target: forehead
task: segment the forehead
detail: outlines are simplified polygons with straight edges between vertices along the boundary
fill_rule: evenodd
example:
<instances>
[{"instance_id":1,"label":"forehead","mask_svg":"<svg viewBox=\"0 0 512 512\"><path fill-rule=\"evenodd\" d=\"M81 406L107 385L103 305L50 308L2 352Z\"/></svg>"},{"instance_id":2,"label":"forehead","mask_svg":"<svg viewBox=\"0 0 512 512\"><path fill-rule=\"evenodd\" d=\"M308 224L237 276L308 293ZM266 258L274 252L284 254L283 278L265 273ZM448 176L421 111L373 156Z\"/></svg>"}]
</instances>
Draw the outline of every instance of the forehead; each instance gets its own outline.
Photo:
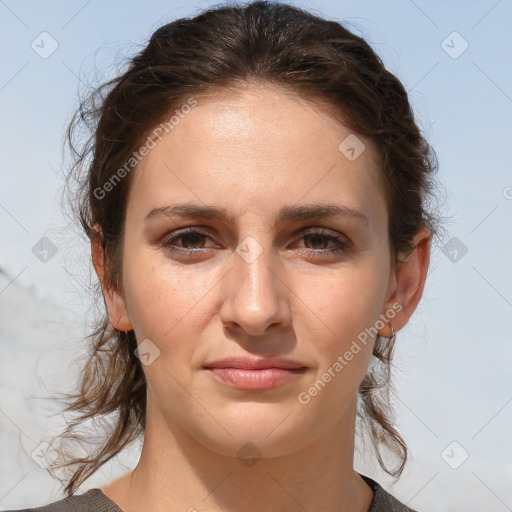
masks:
<instances>
[{"instance_id":1,"label":"forehead","mask_svg":"<svg viewBox=\"0 0 512 512\"><path fill-rule=\"evenodd\" d=\"M329 201L337 198L346 203L368 202L369 197L380 193L378 164L371 140L356 135L316 103L303 99L295 93L278 87L265 85L195 96L197 105L189 108L176 109L172 128L158 140L136 169L129 196L136 196L139 207L146 210L185 197L209 203L223 201L227 205L239 201L254 208L268 206L272 202L296 203L306 196L308 201ZM346 149L344 141L352 142L356 136L357 151L364 149L356 159L351 159L339 148Z\"/></svg>"}]
</instances>

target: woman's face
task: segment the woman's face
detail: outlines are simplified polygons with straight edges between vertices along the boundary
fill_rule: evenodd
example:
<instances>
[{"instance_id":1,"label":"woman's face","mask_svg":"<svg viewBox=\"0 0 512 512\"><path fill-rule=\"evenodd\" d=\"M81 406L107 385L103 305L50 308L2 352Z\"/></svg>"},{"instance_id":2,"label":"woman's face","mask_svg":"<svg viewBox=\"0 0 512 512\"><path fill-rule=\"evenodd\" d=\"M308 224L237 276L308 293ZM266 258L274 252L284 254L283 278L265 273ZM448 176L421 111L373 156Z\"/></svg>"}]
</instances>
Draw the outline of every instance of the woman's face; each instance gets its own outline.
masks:
<instances>
[{"instance_id":1,"label":"woman's face","mask_svg":"<svg viewBox=\"0 0 512 512\"><path fill-rule=\"evenodd\" d=\"M388 214L375 160L375 151L369 140L353 136L351 131L294 94L269 86L253 86L242 92L197 98L197 106L182 111L177 124L153 147L135 171L127 205L123 259L124 298L119 295L115 313L126 329L133 328L140 346L149 390L148 415L156 415L172 428L184 432L217 453L234 456L250 441L266 456L284 455L334 431L343 432L360 383L367 371L375 338L375 325L385 336L390 329L381 322L392 308L395 277L391 270L387 225ZM261 359L283 357L297 364L302 370L213 370L206 368L225 358ZM307 215L327 205L340 209L325 216ZM170 209L186 203L190 208L174 212Z\"/></svg>"}]
</instances>

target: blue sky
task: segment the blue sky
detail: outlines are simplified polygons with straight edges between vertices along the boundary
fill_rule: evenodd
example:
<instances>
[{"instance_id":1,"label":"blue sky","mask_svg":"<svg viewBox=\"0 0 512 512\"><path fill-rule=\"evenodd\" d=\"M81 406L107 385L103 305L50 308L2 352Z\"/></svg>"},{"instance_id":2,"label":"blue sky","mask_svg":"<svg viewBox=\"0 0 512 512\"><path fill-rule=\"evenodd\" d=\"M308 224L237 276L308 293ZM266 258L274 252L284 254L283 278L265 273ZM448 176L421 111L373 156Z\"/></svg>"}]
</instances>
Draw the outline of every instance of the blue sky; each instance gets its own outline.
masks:
<instances>
[{"instance_id":1,"label":"blue sky","mask_svg":"<svg viewBox=\"0 0 512 512\"><path fill-rule=\"evenodd\" d=\"M416 457L407 481L394 487L413 509L436 503L436 510L456 510L454 503L465 503L464 510L512 510L512 444L509 425L512 419L511 327L512 309L512 273L510 269L512 246L512 1L360 1L292 2L343 23L365 38L408 89L418 122L437 153L440 165L439 176L446 193L444 213L449 216L443 242L456 238L449 247L458 251L454 262L440 248L435 248L424 298L409 326L400 333L397 357L398 423ZM78 77L93 84L115 72L115 65L139 49L159 25L179 17L194 15L213 2L60 1L0 1L0 106L1 110L0 193L0 267L19 284L48 301L74 312L78 322L89 303L78 285L87 275L84 243L63 230L59 201L63 168L61 149L65 126L77 104ZM470 455L467 462L455 471L439 455L455 439ZM46 235L58 248L55 256L45 264L36 258L31 248ZM452 488L442 507L433 499ZM56 50L45 59L40 55L57 44Z\"/></svg>"}]
</instances>

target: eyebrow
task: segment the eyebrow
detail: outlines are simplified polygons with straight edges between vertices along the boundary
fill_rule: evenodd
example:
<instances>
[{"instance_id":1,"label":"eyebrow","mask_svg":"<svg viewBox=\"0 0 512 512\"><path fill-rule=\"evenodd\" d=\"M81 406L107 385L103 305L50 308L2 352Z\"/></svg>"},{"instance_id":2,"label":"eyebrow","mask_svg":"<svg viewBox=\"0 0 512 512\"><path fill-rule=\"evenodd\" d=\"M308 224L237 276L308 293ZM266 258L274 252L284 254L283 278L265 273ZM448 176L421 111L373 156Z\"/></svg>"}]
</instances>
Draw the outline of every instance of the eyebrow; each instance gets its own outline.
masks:
<instances>
[{"instance_id":1,"label":"eyebrow","mask_svg":"<svg viewBox=\"0 0 512 512\"><path fill-rule=\"evenodd\" d=\"M368 218L360 211L351 207L334 204L306 204L283 207L279 212L277 218L277 222L298 221L314 219L319 219L337 216L354 218L362 221L366 224L369 224ZM214 206L202 205L191 203L182 203L178 204L159 207L152 209L145 217L146 222L155 217L162 216L173 216L173 215L203 219L214 219L222 221L227 221L232 220L233 216L228 214L226 209Z\"/></svg>"}]
</instances>

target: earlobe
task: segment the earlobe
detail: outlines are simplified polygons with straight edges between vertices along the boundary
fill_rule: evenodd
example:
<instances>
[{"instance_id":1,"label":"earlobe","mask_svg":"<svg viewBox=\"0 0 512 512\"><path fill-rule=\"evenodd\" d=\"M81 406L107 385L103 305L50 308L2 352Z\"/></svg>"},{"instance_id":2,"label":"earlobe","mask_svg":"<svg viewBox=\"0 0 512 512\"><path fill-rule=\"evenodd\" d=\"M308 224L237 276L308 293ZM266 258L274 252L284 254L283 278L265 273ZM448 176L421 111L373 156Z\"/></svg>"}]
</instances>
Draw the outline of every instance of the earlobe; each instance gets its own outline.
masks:
<instances>
[{"instance_id":1,"label":"earlobe","mask_svg":"<svg viewBox=\"0 0 512 512\"><path fill-rule=\"evenodd\" d=\"M390 319L380 334L387 337L391 335L391 331L390 326L392 325L395 332L404 327L414 312L422 296L430 258L430 252L431 232L427 227L423 226L414 237L412 242L413 248L412 252L405 258L401 260L395 273L393 289L385 305L385 309L384 314L392 308L397 312Z\"/></svg>"},{"instance_id":2,"label":"earlobe","mask_svg":"<svg viewBox=\"0 0 512 512\"><path fill-rule=\"evenodd\" d=\"M107 309L109 320L113 327L120 331L129 331L133 329L132 325L129 318L128 313L124 299L118 290L113 289L107 282L105 271L105 260L104 251L101 242L101 229L98 228L99 236L94 239L91 243L91 249L93 265L100 281L105 305Z\"/></svg>"},{"instance_id":3,"label":"earlobe","mask_svg":"<svg viewBox=\"0 0 512 512\"><path fill-rule=\"evenodd\" d=\"M117 291L107 291L104 295L105 302L107 307L110 322L117 330L126 332L132 330L133 328L129 318L124 299Z\"/></svg>"}]
</instances>

